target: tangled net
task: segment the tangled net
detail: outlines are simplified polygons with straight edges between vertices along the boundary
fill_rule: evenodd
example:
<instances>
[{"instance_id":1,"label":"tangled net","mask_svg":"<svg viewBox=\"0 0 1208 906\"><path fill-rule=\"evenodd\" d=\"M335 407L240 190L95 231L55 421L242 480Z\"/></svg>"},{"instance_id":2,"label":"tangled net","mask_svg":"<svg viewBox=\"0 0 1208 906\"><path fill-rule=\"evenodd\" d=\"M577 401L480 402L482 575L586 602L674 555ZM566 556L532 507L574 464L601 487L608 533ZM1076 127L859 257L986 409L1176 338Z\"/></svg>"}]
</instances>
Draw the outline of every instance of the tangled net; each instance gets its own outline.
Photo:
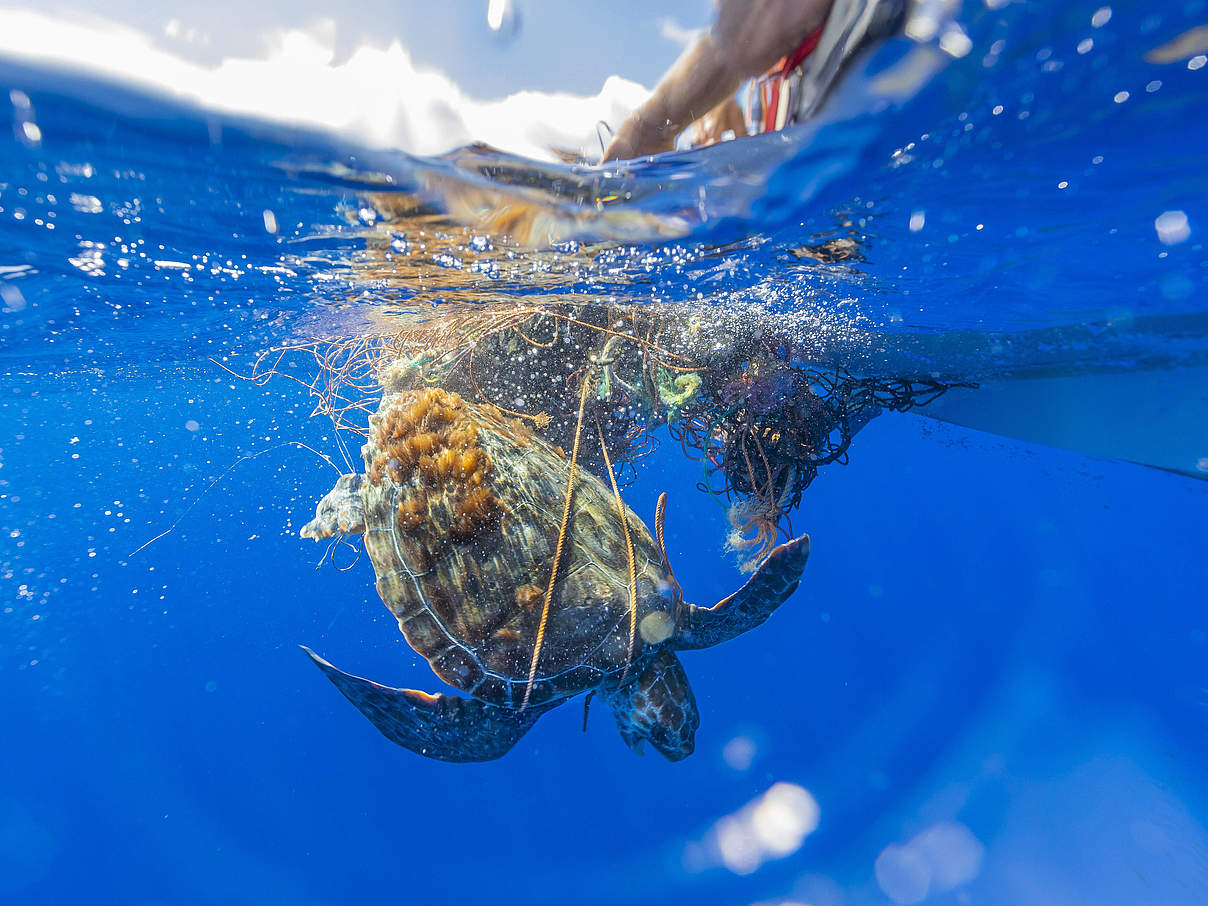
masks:
<instances>
[{"instance_id":1,"label":"tangled net","mask_svg":"<svg viewBox=\"0 0 1208 906\"><path fill-rule=\"evenodd\" d=\"M728 546L741 555L743 569L753 570L780 539L793 537L790 516L823 465L846 462L853 435L881 410L902 412L933 401L953 385L936 380L857 376L839 367L821 367L772 319L747 318L727 333L700 319L692 308L680 306L626 306L545 302L510 306L444 307L433 316L408 318L399 327L368 336L293 344L262 354L247 377L260 383L282 372L284 357L301 352L314 358L314 377L304 384L317 402L313 413L328 416L337 427L364 434L368 414L374 412L383 393L438 386L527 422L564 451L577 447L579 465L622 483L656 446L655 432L664 425L687 457L702 463L699 487L727 507L732 529ZM598 442L578 444L583 436Z\"/></svg>"},{"instance_id":2,"label":"tangled net","mask_svg":"<svg viewBox=\"0 0 1208 906\"><path fill-rule=\"evenodd\" d=\"M933 401L954 385L938 381L858 377L839 367L823 369L793 361L788 343L768 344L741 362L733 362L726 378L707 384L693 410L668 428L687 456L702 462L703 477L696 487L728 503L728 515L732 528L727 547L746 556L740 567L752 571L779 540L793 537L790 513L800 505L804 493L817 476L820 467L833 463L846 464L853 435L882 410L902 412Z\"/></svg>"}]
</instances>

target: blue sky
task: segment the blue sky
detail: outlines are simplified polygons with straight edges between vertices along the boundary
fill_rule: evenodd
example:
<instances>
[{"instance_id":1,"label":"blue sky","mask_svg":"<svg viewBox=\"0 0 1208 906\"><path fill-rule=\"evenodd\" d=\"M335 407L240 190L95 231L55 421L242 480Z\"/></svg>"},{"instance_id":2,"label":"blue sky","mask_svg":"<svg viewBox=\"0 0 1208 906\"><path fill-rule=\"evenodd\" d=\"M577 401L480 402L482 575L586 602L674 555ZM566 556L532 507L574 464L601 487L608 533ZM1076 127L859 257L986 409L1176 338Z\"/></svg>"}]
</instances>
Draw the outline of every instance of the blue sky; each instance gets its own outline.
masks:
<instances>
[{"instance_id":1,"label":"blue sky","mask_svg":"<svg viewBox=\"0 0 1208 906\"><path fill-rule=\"evenodd\" d=\"M265 34L278 29L308 27L323 19L335 19L334 42L339 60L364 43L382 47L397 38L411 53L417 64L440 69L473 97L496 98L525 89L595 94L607 76L616 73L650 86L677 55L681 46L664 35L664 20L689 29L707 25L713 12L711 0L612 0L606 3L569 3L558 0L513 0L521 24L513 38L504 41L487 27L487 0L455 0L439 4L414 0L372 0L336 5L320 0L269 0L257 4L241 0L209 0L205 3L148 3L143 0L43 0L2 5L71 17L119 22L161 39L161 46L196 62L213 64L228 56L261 56ZM166 34L167 25L175 20L178 25Z\"/></svg>"},{"instance_id":2,"label":"blue sky","mask_svg":"<svg viewBox=\"0 0 1208 906\"><path fill-rule=\"evenodd\" d=\"M513 6L516 28L492 29L488 24L489 0L460 0L438 6L440 17L418 0L369 0L340 7L313 1L250 3L245 0L148 4L143 0L56 0L8 6L0 0L0 57L38 66L69 69L84 79L105 78L214 110L336 130L371 145L431 156L477 140L525 156L553 159L555 147L590 157L600 154L599 122L616 127L642 100L693 33L713 18L709 0L673 0L649 5L632 0L590 5L538 0L494 0Z\"/></svg>"}]
</instances>

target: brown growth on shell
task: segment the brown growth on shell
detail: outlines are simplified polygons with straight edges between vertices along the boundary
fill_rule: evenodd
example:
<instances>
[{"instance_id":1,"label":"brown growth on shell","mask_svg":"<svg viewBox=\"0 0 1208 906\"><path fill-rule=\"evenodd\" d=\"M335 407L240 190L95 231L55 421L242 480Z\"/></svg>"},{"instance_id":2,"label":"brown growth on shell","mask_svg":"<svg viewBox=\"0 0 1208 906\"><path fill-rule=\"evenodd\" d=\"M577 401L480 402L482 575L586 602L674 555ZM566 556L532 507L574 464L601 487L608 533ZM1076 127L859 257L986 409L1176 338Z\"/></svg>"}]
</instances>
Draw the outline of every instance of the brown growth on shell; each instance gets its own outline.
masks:
<instances>
[{"instance_id":1,"label":"brown growth on shell","mask_svg":"<svg viewBox=\"0 0 1208 906\"><path fill-rule=\"evenodd\" d=\"M429 432L401 437L400 439L405 440L407 446L412 450L417 457L422 457L426 455L430 455L436 449L440 439L437 435Z\"/></svg>"},{"instance_id":2,"label":"brown growth on shell","mask_svg":"<svg viewBox=\"0 0 1208 906\"><path fill-rule=\"evenodd\" d=\"M450 446L460 448L473 446L476 442L477 436L477 428L473 425L468 424L466 425L455 425L451 427L448 436L448 442Z\"/></svg>"},{"instance_id":3,"label":"brown growth on shell","mask_svg":"<svg viewBox=\"0 0 1208 906\"><path fill-rule=\"evenodd\" d=\"M496 497L487 488L475 487L456 501L455 508L457 519L451 530L452 536L461 541L469 540L483 527L493 522L498 513L499 503Z\"/></svg>"},{"instance_id":4,"label":"brown growth on shell","mask_svg":"<svg viewBox=\"0 0 1208 906\"><path fill-rule=\"evenodd\" d=\"M439 388L428 388L399 400L378 417L375 439L378 452L368 470L369 481L376 486L386 477L409 490L398 505L397 520L399 527L406 531L415 531L426 524L439 533L447 531L456 541L467 541L497 520L501 504L486 484L492 465L490 457L478 442L479 427L469 416L465 402L459 395ZM447 526L433 526L428 494L449 494L453 509L453 523Z\"/></svg>"},{"instance_id":5,"label":"brown growth on shell","mask_svg":"<svg viewBox=\"0 0 1208 906\"><path fill-rule=\"evenodd\" d=\"M541 601L544 593L541 587L531 584L525 584L515 589L515 598L516 604L525 610L531 609Z\"/></svg>"},{"instance_id":6,"label":"brown growth on shell","mask_svg":"<svg viewBox=\"0 0 1208 906\"><path fill-rule=\"evenodd\" d=\"M482 461L483 454L480 448L475 447L455 453L451 450L446 452L453 454L450 463L450 473L454 473L462 479L467 479L473 474L479 471Z\"/></svg>"},{"instance_id":7,"label":"brown growth on shell","mask_svg":"<svg viewBox=\"0 0 1208 906\"><path fill-rule=\"evenodd\" d=\"M415 531L426 521L428 505L427 496L420 492L412 496L403 499L398 506L397 519L399 527L406 531Z\"/></svg>"},{"instance_id":8,"label":"brown growth on shell","mask_svg":"<svg viewBox=\"0 0 1208 906\"><path fill-rule=\"evenodd\" d=\"M462 453L454 448L446 447L437 454L434 460L437 480L445 480L452 476L458 468Z\"/></svg>"}]
</instances>

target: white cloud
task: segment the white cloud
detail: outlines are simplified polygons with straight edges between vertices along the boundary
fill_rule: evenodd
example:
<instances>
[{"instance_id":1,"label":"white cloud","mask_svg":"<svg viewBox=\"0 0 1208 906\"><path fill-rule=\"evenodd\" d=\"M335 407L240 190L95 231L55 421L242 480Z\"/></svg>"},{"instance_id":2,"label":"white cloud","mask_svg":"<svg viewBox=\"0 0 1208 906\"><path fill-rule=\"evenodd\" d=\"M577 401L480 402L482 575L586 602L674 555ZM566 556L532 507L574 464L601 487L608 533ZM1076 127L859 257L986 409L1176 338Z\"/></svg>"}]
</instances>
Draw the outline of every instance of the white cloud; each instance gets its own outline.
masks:
<instances>
[{"instance_id":1,"label":"white cloud","mask_svg":"<svg viewBox=\"0 0 1208 906\"><path fill-rule=\"evenodd\" d=\"M682 48L686 48L704 34L707 29L701 28L694 29L685 27L671 17L663 17L658 20L661 36Z\"/></svg>"},{"instance_id":2,"label":"white cloud","mask_svg":"<svg viewBox=\"0 0 1208 906\"><path fill-rule=\"evenodd\" d=\"M595 125L603 119L615 127L650 93L643 86L615 75L608 78L597 96L522 91L501 99L485 101L469 97L444 72L415 66L408 50L396 41L385 47L360 46L344 63L334 64L334 25L327 19L309 29L280 31L267 36L263 58L228 58L213 67L194 63L158 46L148 34L112 23L74 23L32 11L0 10L0 55L37 65L60 66L120 81L219 111L342 131L370 145L399 148L420 155L436 154L473 141L482 141L511 152L549 160L551 147L565 148L596 158L600 152Z\"/></svg>"},{"instance_id":3,"label":"white cloud","mask_svg":"<svg viewBox=\"0 0 1208 906\"><path fill-rule=\"evenodd\" d=\"M192 45L205 46L210 44L210 37L203 33L199 29L185 25L180 19L174 18L165 23L163 34L168 38Z\"/></svg>"}]
</instances>

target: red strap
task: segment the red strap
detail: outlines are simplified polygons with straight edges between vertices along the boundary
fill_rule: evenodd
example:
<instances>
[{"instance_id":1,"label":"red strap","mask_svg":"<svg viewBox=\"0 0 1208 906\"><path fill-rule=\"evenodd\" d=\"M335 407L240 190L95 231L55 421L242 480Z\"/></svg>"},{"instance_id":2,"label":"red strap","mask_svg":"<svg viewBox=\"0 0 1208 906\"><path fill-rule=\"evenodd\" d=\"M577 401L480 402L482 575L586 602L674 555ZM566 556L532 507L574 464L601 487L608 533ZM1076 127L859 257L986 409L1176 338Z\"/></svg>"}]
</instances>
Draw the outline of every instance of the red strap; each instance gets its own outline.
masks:
<instances>
[{"instance_id":1,"label":"red strap","mask_svg":"<svg viewBox=\"0 0 1208 906\"><path fill-rule=\"evenodd\" d=\"M799 66L817 47L826 24L826 19L819 26L819 27L809 34L789 56L785 57L780 71L782 76L787 75Z\"/></svg>"},{"instance_id":2,"label":"red strap","mask_svg":"<svg viewBox=\"0 0 1208 906\"><path fill-rule=\"evenodd\" d=\"M779 99L784 80L795 69L817 48L827 21L825 19L816 29L807 35L792 53L782 58L773 65L765 75L758 80L763 104L762 132L775 131L779 107Z\"/></svg>"},{"instance_id":3,"label":"red strap","mask_svg":"<svg viewBox=\"0 0 1208 906\"><path fill-rule=\"evenodd\" d=\"M769 80L768 101L764 109L764 115L763 132L774 131L779 107L779 99L783 80L775 77Z\"/></svg>"}]
</instances>

